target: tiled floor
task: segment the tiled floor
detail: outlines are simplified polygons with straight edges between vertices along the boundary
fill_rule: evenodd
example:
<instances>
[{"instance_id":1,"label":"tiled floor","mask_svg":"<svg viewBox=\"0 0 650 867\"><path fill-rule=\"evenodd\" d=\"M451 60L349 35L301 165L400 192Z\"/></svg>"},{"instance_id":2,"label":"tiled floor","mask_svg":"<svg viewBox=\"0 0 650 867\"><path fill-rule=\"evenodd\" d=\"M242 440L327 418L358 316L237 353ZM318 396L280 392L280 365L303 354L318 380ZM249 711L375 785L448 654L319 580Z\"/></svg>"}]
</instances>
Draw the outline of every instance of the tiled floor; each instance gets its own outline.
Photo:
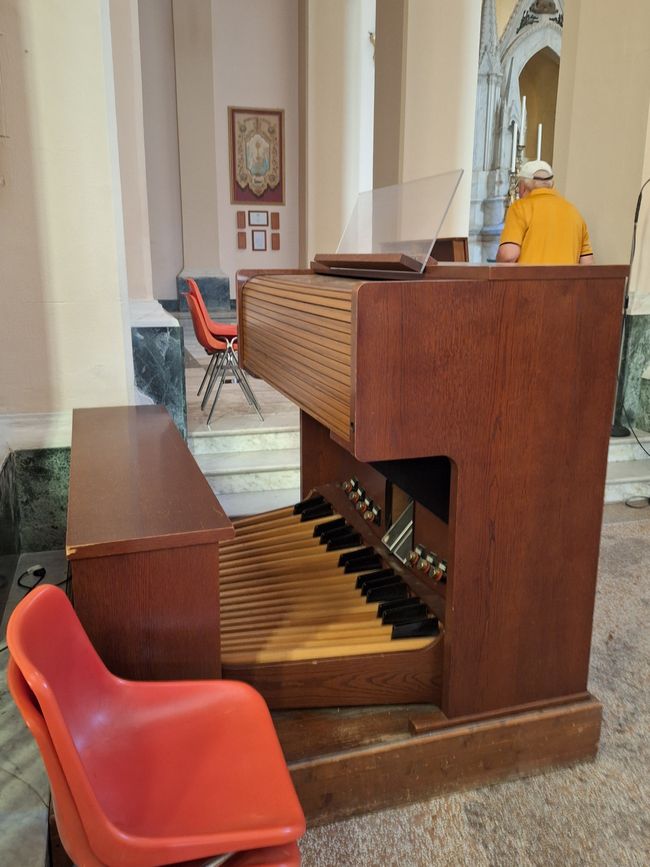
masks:
<instances>
[{"instance_id":1,"label":"tiled floor","mask_svg":"<svg viewBox=\"0 0 650 867\"><path fill-rule=\"evenodd\" d=\"M4 867L43 867L46 861L47 823L49 796L49 789L44 769L34 741L25 726L8 693L6 683L6 670L8 655L6 650L0 654L0 864ZM17 578L32 565L43 565L47 571L43 583L57 583L65 578L66 572L65 552L60 551L23 554L19 559L14 580L0 628L1 646L5 646L6 621L10 612L26 592L17 585ZM25 584L33 579L25 577Z\"/></svg>"}]
</instances>

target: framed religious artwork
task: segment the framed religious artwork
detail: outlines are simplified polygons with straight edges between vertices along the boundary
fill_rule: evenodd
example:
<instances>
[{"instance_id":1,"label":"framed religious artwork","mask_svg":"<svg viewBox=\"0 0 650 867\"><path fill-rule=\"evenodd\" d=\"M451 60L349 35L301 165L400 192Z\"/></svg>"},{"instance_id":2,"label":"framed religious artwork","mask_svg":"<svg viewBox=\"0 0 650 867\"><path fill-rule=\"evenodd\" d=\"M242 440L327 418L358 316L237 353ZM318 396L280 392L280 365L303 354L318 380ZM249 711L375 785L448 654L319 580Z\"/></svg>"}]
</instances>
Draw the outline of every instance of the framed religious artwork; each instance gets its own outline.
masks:
<instances>
[{"instance_id":1,"label":"framed religious artwork","mask_svg":"<svg viewBox=\"0 0 650 867\"><path fill-rule=\"evenodd\" d=\"M249 226L268 226L269 220L268 211L256 211L252 210L248 212L248 220Z\"/></svg>"},{"instance_id":2,"label":"framed religious artwork","mask_svg":"<svg viewBox=\"0 0 650 867\"><path fill-rule=\"evenodd\" d=\"M266 230L253 229L252 232L252 251L266 251L267 249Z\"/></svg>"},{"instance_id":3,"label":"framed religious artwork","mask_svg":"<svg viewBox=\"0 0 650 867\"><path fill-rule=\"evenodd\" d=\"M280 109L264 109L240 108L229 106L228 113L231 189L231 204L284 205L284 111Z\"/></svg>"}]
</instances>

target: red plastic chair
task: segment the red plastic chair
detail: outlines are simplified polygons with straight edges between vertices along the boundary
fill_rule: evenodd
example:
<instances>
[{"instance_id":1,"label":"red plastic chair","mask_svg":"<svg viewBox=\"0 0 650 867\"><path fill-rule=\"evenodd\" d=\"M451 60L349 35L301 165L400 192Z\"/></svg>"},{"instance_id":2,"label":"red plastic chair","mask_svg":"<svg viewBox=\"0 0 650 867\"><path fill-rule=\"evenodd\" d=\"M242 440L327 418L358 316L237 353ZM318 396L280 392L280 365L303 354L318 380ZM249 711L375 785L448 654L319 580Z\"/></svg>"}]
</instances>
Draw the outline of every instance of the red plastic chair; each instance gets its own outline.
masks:
<instances>
[{"instance_id":1,"label":"red plastic chair","mask_svg":"<svg viewBox=\"0 0 650 867\"><path fill-rule=\"evenodd\" d=\"M228 371L238 383L250 405L256 410L263 421L261 410L244 373L240 367L231 342L217 340L210 332L202 316L198 303L192 295L188 293L185 297L191 314L194 330L198 341L209 355L221 354L219 358L214 361L213 367L205 394L201 404L201 409L205 406L215 382L219 379L217 390L206 422L209 425Z\"/></svg>"},{"instance_id":2,"label":"red plastic chair","mask_svg":"<svg viewBox=\"0 0 650 867\"><path fill-rule=\"evenodd\" d=\"M42 752L53 792L57 822L64 847L80 867L124 865L128 867L146 867L205 859L221 853L238 852L225 863L231 867L295 867L300 863L296 842L306 825L265 703L249 685L231 681L132 682L113 677L97 656L63 591L50 585L36 588L17 606L8 624L7 639L11 655L9 681L11 692Z\"/></svg>"},{"instance_id":3,"label":"red plastic chair","mask_svg":"<svg viewBox=\"0 0 650 867\"><path fill-rule=\"evenodd\" d=\"M190 278L185 278L189 289L189 293L194 297L198 304L202 315L208 329L213 336L219 338L236 338L238 333L238 328L236 324L221 323L212 319L208 311L198 285L194 279Z\"/></svg>"}]
</instances>

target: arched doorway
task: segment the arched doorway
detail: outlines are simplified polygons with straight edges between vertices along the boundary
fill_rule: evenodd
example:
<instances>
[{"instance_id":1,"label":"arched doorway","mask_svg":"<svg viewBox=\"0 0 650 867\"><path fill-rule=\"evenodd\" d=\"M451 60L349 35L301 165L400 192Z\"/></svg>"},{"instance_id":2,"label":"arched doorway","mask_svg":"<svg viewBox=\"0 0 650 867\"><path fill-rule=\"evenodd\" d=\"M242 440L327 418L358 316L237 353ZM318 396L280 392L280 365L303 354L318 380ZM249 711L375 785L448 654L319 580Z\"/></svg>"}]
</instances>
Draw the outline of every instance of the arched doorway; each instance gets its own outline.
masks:
<instances>
[{"instance_id":1,"label":"arched doorway","mask_svg":"<svg viewBox=\"0 0 650 867\"><path fill-rule=\"evenodd\" d=\"M552 164L556 105L559 73L559 58L550 48L545 47L530 58L523 68L519 78L519 89L522 96L526 95L527 109L527 129L525 154L530 159L538 158L538 125L542 124L541 149L540 158Z\"/></svg>"}]
</instances>

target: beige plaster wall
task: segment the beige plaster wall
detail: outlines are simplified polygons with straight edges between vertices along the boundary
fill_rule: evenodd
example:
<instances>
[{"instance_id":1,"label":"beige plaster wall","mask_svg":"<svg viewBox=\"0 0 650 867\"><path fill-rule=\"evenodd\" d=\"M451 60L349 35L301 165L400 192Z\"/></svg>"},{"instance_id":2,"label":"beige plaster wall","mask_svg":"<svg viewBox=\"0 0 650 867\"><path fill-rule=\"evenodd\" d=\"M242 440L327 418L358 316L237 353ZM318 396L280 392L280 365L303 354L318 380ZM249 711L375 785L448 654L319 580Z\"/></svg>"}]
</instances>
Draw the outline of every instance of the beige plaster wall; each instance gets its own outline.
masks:
<instances>
[{"instance_id":1,"label":"beige plaster wall","mask_svg":"<svg viewBox=\"0 0 650 867\"><path fill-rule=\"evenodd\" d=\"M650 98L650 5L644 0L627 0L625 14L613 15L608 0L573 0L566 8L558 90L554 158L558 189L579 207L588 223L597 263L625 263L629 258L634 209L647 155L648 110ZM647 231L639 236L639 244L646 245L650 240Z\"/></svg>"},{"instance_id":2,"label":"beige plaster wall","mask_svg":"<svg viewBox=\"0 0 650 867\"><path fill-rule=\"evenodd\" d=\"M503 33L516 4L516 0L496 0L495 7L496 5L497 29L499 38Z\"/></svg>"},{"instance_id":3,"label":"beige plaster wall","mask_svg":"<svg viewBox=\"0 0 650 867\"><path fill-rule=\"evenodd\" d=\"M179 153L181 185L181 206L183 226L183 273L196 276L219 274L219 259L218 198L219 192L215 154L216 149L214 72L216 47L213 41L213 4L208 0L173 0L174 45Z\"/></svg>"},{"instance_id":4,"label":"beige plaster wall","mask_svg":"<svg viewBox=\"0 0 650 867\"><path fill-rule=\"evenodd\" d=\"M463 168L464 174L440 234L445 235L468 235L471 188L481 4L473 0L458 0L432 4L427 0L409 0L408 7L403 155L403 181Z\"/></svg>"},{"instance_id":5,"label":"beige plaster wall","mask_svg":"<svg viewBox=\"0 0 650 867\"><path fill-rule=\"evenodd\" d=\"M177 298L176 277L183 265L181 201L173 26L171 0L138 0L143 97L143 117L153 295L160 300Z\"/></svg>"},{"instance_id":6,"label":"beige plaster wall","mask_svg":"<svg viewBox=\"0 0 650 867\"><path fill-rule=\"evenodd\" d=\"M298 53L298 4L293 0L276 0L272 3L260 3L255 0L212 0L212 31L214 86L214 156L217 176L220 268L231 279L231 296L235 295L234 275L238 269L255 267L292 268L298 266L298 184L299 180ZM227 107L284 109L285 157L285 204L231 204ZM237 210L264 210L280 214L280 251L270 250L270 229L267 228L267 252L251 251L251 227L246 227L247 249L237 250Z\"/></svg>"},{"instance_id":7,"label":"beige plaster wall","mask_svg":"<svg viewBox=\"0 0 650 867\"><path fill-rule=\"evenodd\" d=\"M138 0L110 0L111 41L113 53L113 63L122 201L123 213L128 294L131 299L152 299L152 274L144 140L141 59L139 33Z\"/></svg>"},{"instance_id":8,"label":"beige plaster wall","mask_svg":"<svg viewBox=\"0 0 650 867\"><path fill-rule=\"evenodd\" d=\"M307 250L309 258L319 252L334 252L360 192L372 187L372 151L373 119L366 109L374 104L374 88L373 51L367 32L374 30L374 10L364 2L353 3L337 0L326 3L308 0L307 116L306 120L307 156L306 178L307 188Z\"/></svg>"},{"instance_id":9,"label":"beige plaster wall","mask_svg":"<svg viewBox=\"0 0 650 867\"><path fill-rule=\"evenodd\" d=\"M0 411L44 411L127 402L131 398L133 377L128 323L124 250L107 0L69 0L64 4L53 4L47 0L0 0L0 18L5 50L2 59L2 102L6 137L0 140L0 226L0 290L4 307L0 321Z\"/></svg>"}]
</instances>

